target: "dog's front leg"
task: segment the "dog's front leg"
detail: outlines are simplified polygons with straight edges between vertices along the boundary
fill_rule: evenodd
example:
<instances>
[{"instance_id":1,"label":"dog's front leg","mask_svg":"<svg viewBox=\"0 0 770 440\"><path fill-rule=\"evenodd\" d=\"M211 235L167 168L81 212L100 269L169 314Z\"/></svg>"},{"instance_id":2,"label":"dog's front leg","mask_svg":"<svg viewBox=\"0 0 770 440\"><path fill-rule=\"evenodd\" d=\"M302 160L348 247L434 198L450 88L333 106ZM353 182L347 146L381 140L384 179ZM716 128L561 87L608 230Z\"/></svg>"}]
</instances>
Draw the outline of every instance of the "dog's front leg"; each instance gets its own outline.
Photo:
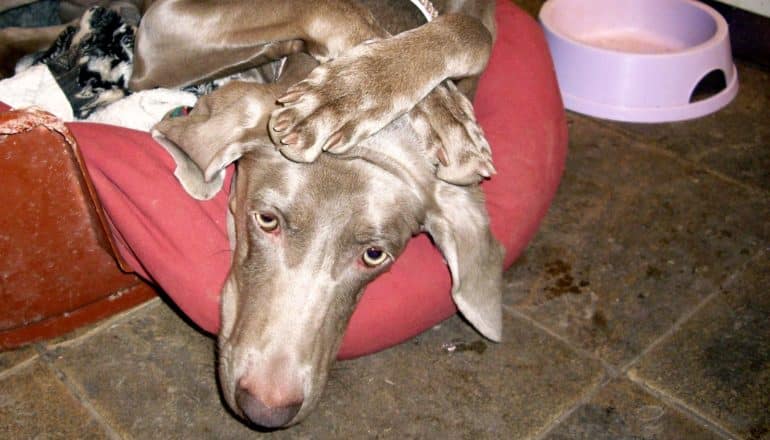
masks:
<instances>
[{"instance_id":1,"label":"dog's front leg","mask_svg":"<svg viewBox=\"0 0 770 440\"><path fill-rule=\"evenodd\" d=\"M322 150L341 154L410 110L446 79L463 78L479 75L486 66L492 45L492 34L477 18L462 14L449 14L440 17L425 25L389 38L372 40L355 47L333 60L316 67L308 78L293 86L278 100L285 105L273 112L270 123L271 135L287 157L299 161L313 161ZM452 108L462 111L461 120L475 125L469 104L460 103ZM473 143L480 142L479 151L488 149L485 141L477 136L464 139ZM465 97L452 97L461 100Z\"/></svg>"},{"instance_id":2,"label":"dog's front leg","mask_svg":"<svg viewBox=\"0 0 770 440\"><path fill-rule=\"evenodd\" d=\"M238 0L223 2L216 0L162 0L153 4L142 19L136 36L134 68L130 83L131 89L140 90L156 87L177 87L197 83L227 75L276 60L293 53L306 52L320 61L325 61L368 39L385 37L386 33L376 24L370 12L352 0Z\"/></svg>"}]
</instances>

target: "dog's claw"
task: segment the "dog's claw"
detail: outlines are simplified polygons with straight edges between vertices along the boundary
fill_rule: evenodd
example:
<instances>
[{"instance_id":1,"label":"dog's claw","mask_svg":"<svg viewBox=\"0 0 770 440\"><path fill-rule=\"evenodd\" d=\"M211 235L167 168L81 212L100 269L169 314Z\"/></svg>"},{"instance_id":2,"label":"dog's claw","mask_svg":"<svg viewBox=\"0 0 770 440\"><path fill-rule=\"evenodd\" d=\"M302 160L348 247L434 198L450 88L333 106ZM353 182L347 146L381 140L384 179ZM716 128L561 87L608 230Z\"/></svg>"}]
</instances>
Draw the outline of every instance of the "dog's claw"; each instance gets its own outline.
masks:
<instances>
[{"instance_id":1,"label":"dog's claw","mask_svg":"<svg viewBox=\"0 0 770 440\"><path fill-rule=\"evenodd\" d=\"M445 83L435 89L411 112L417 122L416 126L426 139L429 154L433 155L437 167L436 176L440 179L458 185L474 184L494 175L496 171L491 162L491 151L481 129L476 122L470 102L450 83Z\"/></svg>"},{"instance_id":2,"label":"dog's claw","mask_svg":"<svg viewBox=\"0 0 770 440\"><path fill-rule=\"evenodd\" d=\"M444 146L440 146L437 151L436 155L438 160L443 166L447 166L449 165L449 161L448 157L447 152Z\"/></svg>"},{"instance_id":3,"label":"dog's claw","mask_svg":"<svg viewBox=\"0 0 770 440\"><path fill-rule=\"evenodd\" d=\"M285 94L277 99L277 103L278 102L283 104L296 102L303 94L301 91L296 90L294 91L290 91Z\"/></svg>"},{"instance_id":4,"label":"dog's claw","mask_svg":"<svg viewBox=\"0 0 770 440\"><path fill-rule=\"evenodd\" d=\"M323 151L328 151L334 153L336 149L340 147L343 143L343 133L339 131L331 135L322 148Z\"/></svg>"},{"instance_id":5,"label":"dog's claw","mask_svg":"<svg viewBox=\"0 0 770 440\"><path fill-rule=\"evenodd\" d=\"M389 84L399 78L400 71L394 66L383 67L379 60L390 53L390 46L380 46L379 42L386 44L387 40L377 40L369 44L355 46L339 56L318 66L303 80L291 86L277 101L284 105L273 112L272 132L279 131L283 126L280 122L280 115L291 111L291 125L289 129L300 134L302 140L301 145L290 150L302 149L306 151L290 151L294 156L313 159L323 151L338 154L343 153L378 131L409 110L421 97L422 91L410 89L402 91L406 99L394 100L392 94L366 90L366 99L362 99L363 91L372 84Z\"/></svg>"},{"instance_id":6,"label":"dog's claw","mask_svg":"<svg viewBox=\"0 0 770 440\"><path fill-rule=\"evenodd\" d=\"M288 146L292 146L298 143L299 139L299 135L296 133L291 133L281 139L281 143Z\"/></svg>"},{"instance_id":7,"label":"dog's claw","mask_svg":"<svg viewBox=\"0 0 770 440\"><path fill-rule=\"evenodd\" d=\"M493 176L492 175L496 174L496 170L493 165L489 162L485 162L479 166L478 173L478 174L484 178L490 178Z\"/></svg>"},{"instance_id":8,"label":"dog's claw","mask_svg":"<svg viewBox=\"0 0 770 440\"><path fill-rule=\"evenodd\" d=\"M290 126L291 122L288 117L280 117L277 121L273 127L273 130L279 132L284 130Z\"/></svg>"}]
</instances>

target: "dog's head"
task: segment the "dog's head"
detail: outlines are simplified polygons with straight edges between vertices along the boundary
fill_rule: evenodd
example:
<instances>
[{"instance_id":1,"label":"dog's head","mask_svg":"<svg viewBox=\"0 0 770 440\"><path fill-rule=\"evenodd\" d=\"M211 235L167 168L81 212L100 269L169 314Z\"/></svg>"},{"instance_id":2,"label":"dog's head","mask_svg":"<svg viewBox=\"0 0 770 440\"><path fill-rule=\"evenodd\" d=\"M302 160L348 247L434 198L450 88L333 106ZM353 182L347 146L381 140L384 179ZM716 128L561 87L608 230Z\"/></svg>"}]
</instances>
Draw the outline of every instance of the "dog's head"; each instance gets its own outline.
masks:
<instances>
[{"instance_id":1,"label":"dog's head","mask_svg":"<svg viewBox=\"0 0 770 440\"><path fill-rule=\"evenodd\" d=\"M220 382L225 399L235 412L264 427L287 426L301 420L316 406L349 319L367 283L389 268L414 235L426 230L445 256L453 279L452 297L461 312L485 337L500 340L502 250L490 232L482 194L477 186L457 186L438 180L406 115L343 156L323 154L313 163L294 163L281 155L266 136L244 128L211 133L210 117L197 120L192 113L189 120L168 120L158 125L155 135L174 154L180 166L177 173L186 186L210 196L211 185L224 165L237 160L237 177L230 197L231 231L234 249L231 271L222 292L222 324L219 337L219 362ZM266 124L265 106L273 100L240 98L239 113L255 115L256 120L242 123L243 128ZM204 101L198 116L207 112Z\"/></svg>"}]
</instances>

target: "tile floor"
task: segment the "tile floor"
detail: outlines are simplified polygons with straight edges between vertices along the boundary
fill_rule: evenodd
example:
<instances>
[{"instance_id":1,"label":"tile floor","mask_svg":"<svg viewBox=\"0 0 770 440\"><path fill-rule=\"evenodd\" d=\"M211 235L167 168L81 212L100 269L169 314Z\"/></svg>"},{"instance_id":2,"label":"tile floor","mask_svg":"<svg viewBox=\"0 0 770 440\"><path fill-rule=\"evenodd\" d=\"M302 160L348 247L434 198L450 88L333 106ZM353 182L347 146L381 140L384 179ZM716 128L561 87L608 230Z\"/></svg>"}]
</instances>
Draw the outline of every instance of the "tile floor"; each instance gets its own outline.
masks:
<instances>
[{"instance_id":1,"label":"tile floor","mask_svg":"<svg viewBox=\"0 0 770 440\"><path fill-rule=\"evenodd\" d=\"M561 187L543 226L523 257L506 273L505 343L488 344L456 317L405 344L375 355L337 364L319 408L308 420L292 429L265 434L247 429L225 410L215 383L213 341L192 329L163 302L157 300L61 339L0 354L0 439L65 438L204 439L279 438L701 439L714 438L770 439L770 72L739 62L741 93L729 107L714 115L686 123L643 125L613 123L570 114L570 154ZM451 353L444 348L448 342L462 348Z\"/></svg>"}]
</instances>

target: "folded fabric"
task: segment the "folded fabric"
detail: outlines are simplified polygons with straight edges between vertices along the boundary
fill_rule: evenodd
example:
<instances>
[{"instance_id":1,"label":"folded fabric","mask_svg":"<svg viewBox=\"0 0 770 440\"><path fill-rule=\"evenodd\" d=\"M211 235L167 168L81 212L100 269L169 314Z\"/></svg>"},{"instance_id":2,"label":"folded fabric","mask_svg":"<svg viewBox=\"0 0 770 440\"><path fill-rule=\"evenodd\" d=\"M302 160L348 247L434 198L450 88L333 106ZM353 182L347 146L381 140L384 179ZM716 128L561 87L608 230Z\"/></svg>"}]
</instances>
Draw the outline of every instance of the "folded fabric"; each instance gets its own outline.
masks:
<instances>
[{"instance_id":1,"label":"folded fabric","mask_svg":"<svg viewBox=\"0 0 770 440\"><path fill-rule=\"evenodd\" d=\"M35 65L9 78L0 80L0 101L4 102L14 108L20 108L32 106L37 106L53 114L66 122L74 121L74 115L70 103L47 66L43 65Z\"/></svg>"},{"instance_id":2,"label":"folded fabric","mask_svg":"<svg viewBox=\"0 0 770 440\"><path fill-rule=\"evenodd\" d=\"M97 110L87 117L86 121L115 125L142 131L148 131L167 113L176 107L193 107L198 99L195 94L179 90L165 89L153 89L135 93Z\"/></svg>"}]
</instances>

